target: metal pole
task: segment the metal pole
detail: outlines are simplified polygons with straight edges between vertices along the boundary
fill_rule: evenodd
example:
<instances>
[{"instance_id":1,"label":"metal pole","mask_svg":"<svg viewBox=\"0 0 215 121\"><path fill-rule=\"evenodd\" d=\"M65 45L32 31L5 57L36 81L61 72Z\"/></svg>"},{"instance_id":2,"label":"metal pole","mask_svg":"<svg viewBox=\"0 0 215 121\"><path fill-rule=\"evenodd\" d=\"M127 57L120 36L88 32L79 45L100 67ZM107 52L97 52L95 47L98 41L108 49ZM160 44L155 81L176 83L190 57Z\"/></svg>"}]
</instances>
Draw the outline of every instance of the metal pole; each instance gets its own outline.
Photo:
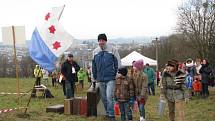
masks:
<instances>
[{"instance_id":1,"label":"metal pole","mask_svg":"<svg viewBox=\"0 0 215 121\"><path fill-rule=\"evenodd\" d=\"M158 69L158 38L156 36L156 62L157 60L156 72Z\"/></svg>"},{"instance_id":2,"label":"metal pole","mask_svg":"<svg viewBox=\"0 0 215 121\"><path fill-rule=\"evenodd\" d=\"M15 34L14 26L12 26L13 38L13 42L14 56L14 61L16 69L16 74L17 84L17 88L18 100L18 104L19 104L20 90L19 81L19 77L18 68L19 70L16 56L16 47L15 43L16 45L15 41L16 43L15 39L16 41Z\"/></svg>"},{"instance_id":3,"label":"metal pole","mask_svg":"<svg viewBox=\"0 0 215 121\"><path fill-rule=\"evenodd\" d=\"M156 67L156 77L158 73L157 74L158 70L158 38L156 36L155 40L156 38L156 59L157 63ZM158 83L158 81L157 77L156 78L156 83Z\"/></svg>"}]
</instances>

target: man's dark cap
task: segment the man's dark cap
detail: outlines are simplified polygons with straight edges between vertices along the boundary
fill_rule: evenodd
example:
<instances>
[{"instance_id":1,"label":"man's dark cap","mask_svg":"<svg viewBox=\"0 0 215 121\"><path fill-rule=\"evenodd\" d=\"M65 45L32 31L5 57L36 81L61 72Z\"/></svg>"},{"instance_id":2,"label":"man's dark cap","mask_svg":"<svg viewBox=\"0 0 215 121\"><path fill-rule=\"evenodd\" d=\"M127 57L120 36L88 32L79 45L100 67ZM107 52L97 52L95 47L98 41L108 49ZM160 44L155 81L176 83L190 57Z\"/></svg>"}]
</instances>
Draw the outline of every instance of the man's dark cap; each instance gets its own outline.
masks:
<instances>
[{"instance_id":1,"label":"man's dark cap","mask_svg":"<svg viewBox=\"0 0 215 121\"><path fill-rule=\"evenodd\" d=\"M99 34L98 37L98 42L101 38L102 39L106 41L107 41L107 36L103 33L101 34Z\"/></svg>"},{"instance_id":2,"label":"man's dark cap","mask_svg":"<svg viewBox=\"0 0 215 121\"><path fill-rule=\"evenodd\" d=\"M68 54L68 57L73 57L73 54Z\"/></svg>"}]
</instances>

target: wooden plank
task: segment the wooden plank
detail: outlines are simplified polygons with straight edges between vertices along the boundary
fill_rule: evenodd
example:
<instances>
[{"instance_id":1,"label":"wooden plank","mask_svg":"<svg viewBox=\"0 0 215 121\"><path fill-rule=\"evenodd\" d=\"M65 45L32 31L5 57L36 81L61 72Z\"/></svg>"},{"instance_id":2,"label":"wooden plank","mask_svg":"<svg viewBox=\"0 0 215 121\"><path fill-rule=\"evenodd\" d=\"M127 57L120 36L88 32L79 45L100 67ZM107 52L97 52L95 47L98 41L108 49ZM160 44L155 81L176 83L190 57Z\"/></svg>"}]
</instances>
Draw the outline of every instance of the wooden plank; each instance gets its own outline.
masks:
<instances>
[{"instance_id":1,"label":"wooden plank","mask_svg":"<svg viewBox=\"0 0 215 121\"><path fill-rule=\"evenodd\" d=\"M52 112L59 113L63 113L64 111L64 105L59 104L57 105L50 106L46 108L46 112Z\"/></svg>"}]
</instances>

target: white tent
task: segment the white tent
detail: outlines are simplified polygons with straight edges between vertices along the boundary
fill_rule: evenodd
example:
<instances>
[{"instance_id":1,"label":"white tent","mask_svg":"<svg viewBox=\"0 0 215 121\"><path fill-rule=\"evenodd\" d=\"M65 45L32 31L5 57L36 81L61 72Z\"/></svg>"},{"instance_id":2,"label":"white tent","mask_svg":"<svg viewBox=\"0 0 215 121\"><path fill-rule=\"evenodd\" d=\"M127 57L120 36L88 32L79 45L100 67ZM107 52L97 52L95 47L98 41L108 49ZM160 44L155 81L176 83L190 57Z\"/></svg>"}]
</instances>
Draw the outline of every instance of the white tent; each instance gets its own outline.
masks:
<instances>
[{"instance_id":1,"label":"white tent","mask_svg":"<svg viewBox=\"0 0 215 121\"><path fill-rule=\"evenodd\" d=\"M138 60L143 59L145 65L147 63L151 66L156 66L157 65L157 61L144 56L139 53L135 51L134 51L125 57L121 59L122 66L131 66L133 61L137 61Z\"/></svg>"}]
</instances>

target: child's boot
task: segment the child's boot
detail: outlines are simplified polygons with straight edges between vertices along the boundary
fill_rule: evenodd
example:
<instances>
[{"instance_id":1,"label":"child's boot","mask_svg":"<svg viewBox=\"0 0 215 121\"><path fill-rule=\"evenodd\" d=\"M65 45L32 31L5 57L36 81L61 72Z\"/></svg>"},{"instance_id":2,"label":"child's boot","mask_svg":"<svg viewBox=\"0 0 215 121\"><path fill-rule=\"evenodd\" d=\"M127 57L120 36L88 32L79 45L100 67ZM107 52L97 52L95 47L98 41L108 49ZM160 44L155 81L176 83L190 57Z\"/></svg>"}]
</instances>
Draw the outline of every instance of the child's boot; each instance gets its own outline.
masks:
<instances>
[{"instance_id":1,"label":"child's boot","mask_svg":"<svg viewBox=\"0 0 215 121\"><path fill-rule=\"evenodd\" d=\"M146 120L142 117L140 117L140 121L144 121Z\"/></svg>"}]
</instances>

